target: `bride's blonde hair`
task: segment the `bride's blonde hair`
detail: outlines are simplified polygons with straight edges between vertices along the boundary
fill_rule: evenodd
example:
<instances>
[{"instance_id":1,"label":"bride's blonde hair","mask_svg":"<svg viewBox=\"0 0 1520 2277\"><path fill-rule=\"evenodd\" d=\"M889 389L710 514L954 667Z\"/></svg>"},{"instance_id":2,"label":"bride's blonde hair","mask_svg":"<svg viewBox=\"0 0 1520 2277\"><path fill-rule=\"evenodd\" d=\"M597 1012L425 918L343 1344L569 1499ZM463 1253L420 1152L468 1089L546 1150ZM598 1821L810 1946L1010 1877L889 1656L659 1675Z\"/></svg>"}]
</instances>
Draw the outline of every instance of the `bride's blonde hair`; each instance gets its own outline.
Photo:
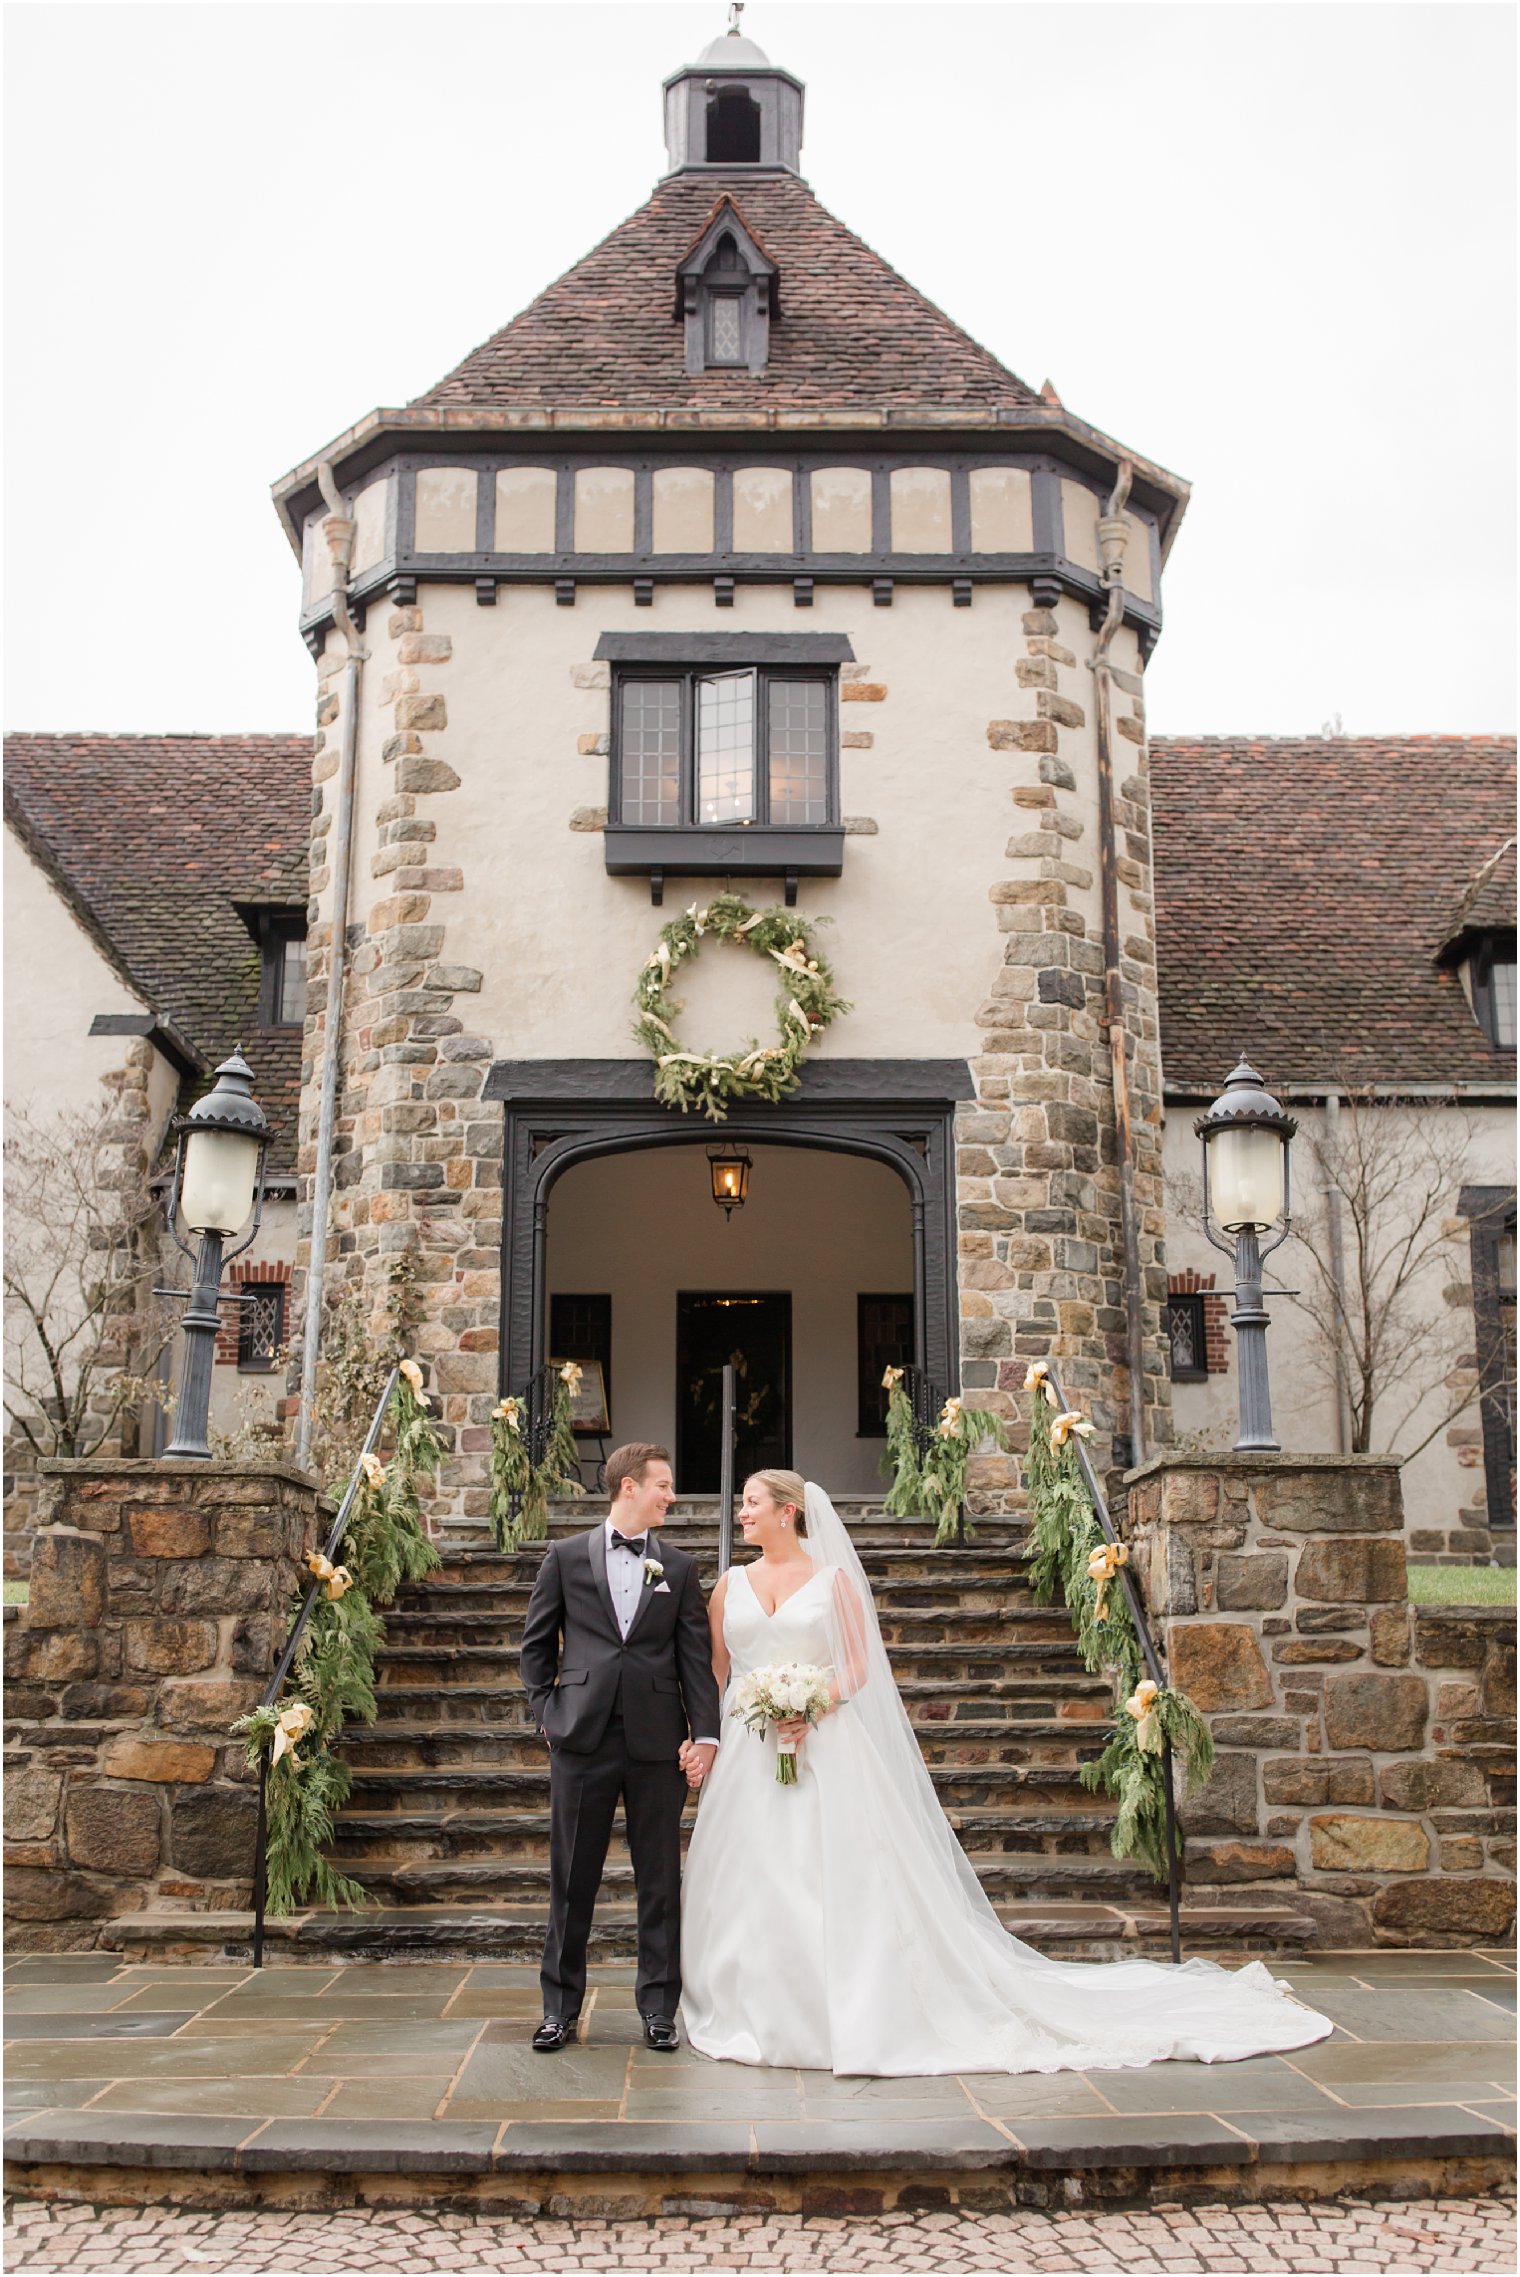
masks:
<instances>
[{"instance_id":1,"label":"bride's blonde hair","mask_svg":"<svg viewBox=\"0 0 1520 2277\"><path fill-rule=\"evenodd\" d=\"M805 1505L806 1482L802 1474L789 1469L767 1468L750 1473L746 1483L760 1482L776 1503L794 1505L796 1513L796 1530L799 1536L805 1536L807 1529Z\"/></svg>"}]
</instances>

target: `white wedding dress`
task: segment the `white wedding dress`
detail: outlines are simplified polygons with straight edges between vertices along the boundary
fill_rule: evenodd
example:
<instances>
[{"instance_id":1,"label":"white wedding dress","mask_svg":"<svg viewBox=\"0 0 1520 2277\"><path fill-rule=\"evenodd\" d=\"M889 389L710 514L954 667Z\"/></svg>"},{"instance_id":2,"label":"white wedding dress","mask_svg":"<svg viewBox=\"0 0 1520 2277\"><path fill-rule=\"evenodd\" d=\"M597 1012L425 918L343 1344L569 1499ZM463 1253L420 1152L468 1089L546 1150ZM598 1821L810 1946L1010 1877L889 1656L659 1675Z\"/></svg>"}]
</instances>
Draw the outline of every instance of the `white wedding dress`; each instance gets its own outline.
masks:
<instances>
[{"instance_id":1,"label":"white wedding dress","mask_svg":"<svg viewBox=\"0 0 1520 2277\"><path fill-rule=\"evenodd\" d=\"M742 1567L730 1570L723 1621L733 1678L783 1660L846 1668L850 1696L803 1740L795 1786L777 1782L775 1734L757 1740L725 1705L720 1749L701 1799L683 1886L683 2009L690 2045L710 2058L874 2076L1119 2069L1176 2057L1219 2062L1308 2045L1334 2028L1279 1986L1260 1962L1229 1972L1208 1961L1065 1963L1048 1959L1003 1930L940 1807L893 1681L860 1561L826 1495L810 1484L806 1508L814 1575L768 1616Z\"/></svg>"}]
</instances>

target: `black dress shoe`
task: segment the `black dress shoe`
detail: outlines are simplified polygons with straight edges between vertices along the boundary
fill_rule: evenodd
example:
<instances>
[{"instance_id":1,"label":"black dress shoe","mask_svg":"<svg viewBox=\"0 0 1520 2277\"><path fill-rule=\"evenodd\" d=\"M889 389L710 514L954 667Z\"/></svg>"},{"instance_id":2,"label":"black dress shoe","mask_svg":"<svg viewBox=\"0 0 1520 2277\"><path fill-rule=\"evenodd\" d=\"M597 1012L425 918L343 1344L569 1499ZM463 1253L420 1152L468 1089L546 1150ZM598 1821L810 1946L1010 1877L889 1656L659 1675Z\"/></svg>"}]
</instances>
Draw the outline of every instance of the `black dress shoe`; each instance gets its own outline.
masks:
<instances>
[{"instance_id":1,"label":"black dress shoe","mask_svg":"<svg viewBox=\"0 0 1520 2277\"><path fill-rule=\"evenodd\" d=\"M566 2018L546 2016L532 2035L531 2046L535 2052L557 2052L572 2042L576 2035L578 2017L574 2016Z\"/></svg>"},{"instance_id":2,"label":"black dress shoe","mask_svg":"<svg viewBox=\"0 0 1520 2277\"><path fill-rule=\"evenodd\" d=\"M679 2047L679 2034L674 2020L666 2016L646 2015L642 2019L646 2046L658 2052L675 2052Z\"/></svg>"}]
</instances>

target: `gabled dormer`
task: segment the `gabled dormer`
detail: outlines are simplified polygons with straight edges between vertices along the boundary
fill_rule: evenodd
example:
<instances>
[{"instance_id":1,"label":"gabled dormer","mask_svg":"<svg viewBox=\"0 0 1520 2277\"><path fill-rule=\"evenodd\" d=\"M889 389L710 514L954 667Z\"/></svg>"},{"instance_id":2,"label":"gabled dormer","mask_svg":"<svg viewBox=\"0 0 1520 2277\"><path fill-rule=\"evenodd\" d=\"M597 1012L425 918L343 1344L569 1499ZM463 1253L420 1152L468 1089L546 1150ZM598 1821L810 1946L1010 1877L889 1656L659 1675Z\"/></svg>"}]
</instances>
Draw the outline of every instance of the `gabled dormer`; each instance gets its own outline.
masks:
<instances>
[{"instance_id":1,"label":"gabled dormer","mask_svg":"<svg viewBox=\"0 0 1520 2277\"><path fill-rule=\"evenodd\" d=\"M666 139L671 172L715 169L800 170L804 91L801 81L771 63L755 43L741 34L735 24L728 33L710 42L697 61L665 82Z\"/></svg>"},{"instance_id":2,"label":"gabled dormer","mask_svg":"<svg viewBox=\"0 0 1520 2277\"><path fill-rule=\"evenodd\" d=\"M689 374L728 369L762 373L768 360L770 324L779 317L779 271L731 198L724 195L677 271L676 317L685 323L685 370Z\"/></svg>"}]
</instances>

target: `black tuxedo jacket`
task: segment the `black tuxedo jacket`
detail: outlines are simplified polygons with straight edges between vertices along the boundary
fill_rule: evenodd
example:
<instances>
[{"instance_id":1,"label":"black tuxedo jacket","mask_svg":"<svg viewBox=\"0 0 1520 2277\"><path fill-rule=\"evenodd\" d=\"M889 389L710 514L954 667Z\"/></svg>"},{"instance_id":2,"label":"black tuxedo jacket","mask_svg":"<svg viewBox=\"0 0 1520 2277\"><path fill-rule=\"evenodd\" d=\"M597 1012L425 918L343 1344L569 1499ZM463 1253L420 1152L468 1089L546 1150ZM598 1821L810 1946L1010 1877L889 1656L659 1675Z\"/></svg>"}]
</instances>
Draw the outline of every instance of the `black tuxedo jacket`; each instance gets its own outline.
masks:
<instances>
[{"instance_id":1,"label":"black tuxedo jacket","mask_svg":"<svg viewBox=\"0 0 1520 2277\"><path fill-rule=\"evenodd\" d=\"M627 1754L637 1761L673 1760L686 1738L718 1734L721 1703L712 1667L708 1618L695 1561L689 1553L652 1535L650 1553L662 1562L668 1591L645 1585L626 1639L621 1638L607 1575L607 1536L604 1524L593 1531L553 1543L542 1560L524 1623L520 1662L522 1677L536 1720L553 1747L578 1755L599 1747L620 1696Z\"/></svg>"}]
</instances>

